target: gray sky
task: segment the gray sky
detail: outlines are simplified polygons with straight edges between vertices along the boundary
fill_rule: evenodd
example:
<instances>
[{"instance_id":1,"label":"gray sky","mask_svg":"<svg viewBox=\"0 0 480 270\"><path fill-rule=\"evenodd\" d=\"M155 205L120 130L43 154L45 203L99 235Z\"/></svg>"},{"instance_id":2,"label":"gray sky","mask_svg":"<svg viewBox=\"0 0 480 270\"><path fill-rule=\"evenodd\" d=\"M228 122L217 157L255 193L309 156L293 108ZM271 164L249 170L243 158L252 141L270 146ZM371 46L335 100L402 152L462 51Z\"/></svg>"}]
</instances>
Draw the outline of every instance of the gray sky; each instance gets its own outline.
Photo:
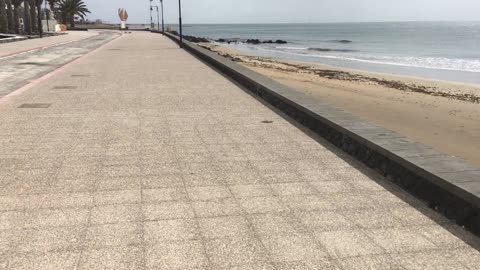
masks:
<instances>
[{"instance_id":1,"label":"gray sky","mask_svg":"<svg viewBox=\"0 0 480 270\"><path fill-rule=\"evenodd\" d=\"M182 0L182 7L184 23L302 23L325 22L404 21L413 21L436 20L444 21L455 20L480 20L480 0L239 0ZM144 23L149 21L149 0L84 0L92 12L88 17L90 20L101 19L114 23L118 22L117 8L122 7L127 8L130 23ZM164 0L166 23L176 23L178 15L178 0ZM159 0L154 0L154 3L159 4Z\"/></svg>"}]
</instances>

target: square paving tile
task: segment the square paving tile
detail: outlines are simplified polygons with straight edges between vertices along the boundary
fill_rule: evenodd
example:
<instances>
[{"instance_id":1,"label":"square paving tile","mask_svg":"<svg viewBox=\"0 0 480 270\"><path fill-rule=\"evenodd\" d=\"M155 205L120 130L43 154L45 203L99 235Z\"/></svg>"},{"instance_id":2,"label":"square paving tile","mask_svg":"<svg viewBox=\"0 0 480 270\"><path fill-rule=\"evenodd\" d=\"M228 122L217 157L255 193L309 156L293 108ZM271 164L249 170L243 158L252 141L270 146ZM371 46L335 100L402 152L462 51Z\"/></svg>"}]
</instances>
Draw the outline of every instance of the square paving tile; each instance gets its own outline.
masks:
<instances>
[{"instance_id":1,"label":"square paving tile","mask_svg":"<svg viewBox=\"0 0 480 270\"><path fill-rule=\"evenodd\" d=\"M406 255L398 255L397 260L402 267L407 270L448 270L453 269L464 270L469 269L463 265L454 257L452 253L433 252L435 253L417 253Z\"/></svg>"},{"instance_id":2,"label":"square paving tile","mask_svg":"<svg viewBox=\"0 0 480 270\"><path fill-rule=\"evenodd\" d=\"M148 269L204 269L208 267L208 261L203 249L201 242L197 240L191 240L193 241L171 242L167 242L146 246L146 265Z\"/></svg>"},{"instance_id":3,"label":"square paving tile","mask_svg":"<svg viewBox=\"0 0 480 270\"><path fill-rule=\"evenodd\" d=\"M373 230L368 232L368 235L379 245L386 250L391 253L406 252L415 252L431 250L437 248L435 245L420 234L414 230L405 229L401 228L393 228L391 229L387 229Z\"/></svg>"},{"instance_id":4,"label":"square paving tile","mask_svg":"<svg viewBox=\"0 0 480 270\"><path fill-rule=\"evenodd\" d=\"M137 190L122 190L106 191L94 192L94 205L98 206L102 205L117 204L135 204L141 202L141 193L139 189Z\"/></svg>"},{"instance_id":5,"label":"square paving tile","mask_svg":"<svg viewBox=\"0 0 480 270\"><path fill-rule=\"evenodd\" d=\"M250 214L265 213L269 213L286 211L288 210L277 197L251 197L249 198L243 198L239 199L240 204L246 212Z\"/></svg>"},{"instance_id":6,"label":"square paving tile","mask_svg":"<svg viewBox=\"0 0 480 270\"><path fill-rule=\"evenodd\" d=\"M321 197L317 195L303 195L299 196L285 196L281 198L286 205L295 210L302 211L328 210L332 210L336 208L336 205L334 204L334 200L330 199L326 197Z\"/></svg>"},{"instance_id":7,"label":"square paving tile","mask_svg":"<svg viewBox=\"0 0 480 270\"><path fill-rule=\"evenodd\" d=\"M163 202L155 204L147 204L143 205L144 219L150 221L154 220L177 219L192 218L194 217L194 213L188 203L183 201L174 201L170 202Z\"/></svg>"},{"instance_id":8,"label":"square paving tile","mask_svg":"<svg viewBox=\"0 0 480 270\"><path fill-rule=\"evenodd\" d=\"M265 258L265 251L259 241L250 237L236 237L232 238L207 240L205 244L206 246L207 253L214 267L225 267L233 265L239 265L259 262Z\"/></svg>"},{"instance_id":9,"label":"square paving tile","mask_svg":"<svg viewBox=\"0 0 480 270\"><path fill-rule=\"evenodd\" d=\"M371 240L361 231L353 231L348 231L319 232L315 233L316 237L320 242L326 249L331 256L335 258L340 258L371 255L380 254L384 252L380 247Z\"/></svg>"},{"instance_id":10,"label":"square paving tile","mask_svg":"<svg viewBox=\"0 0 480 270\"><path fill-rule=\"evenodd\" d=\"M399 227L405 225L402 221L396 217L387 209L360 209L347 211L345 213L352 222L363 228L370 229L390 227Z\"/></svg>"},{"instance_id":11,"label":"square paving tile","mask_svg":"<svg viewBox=\"0 0 480 270\"><path fill-rule=\"evenodd\" d=\"M189 196L190 199L194 201L204 201L222 199L231 197L231 193L230 193L229 189L223 186L209 186L207 187L187 187L187 192Z\"/></svg>"},{"instance_id":12,"label":"square paving tile","mask_svg":"<svg viewBox=\"0 0 480 270\"><path fill-rule=\"evenodd\" d=\"M112 190L139 190L141 187L140 177L138 176L127 176L123 177L110 177L102 178L97 181L95 185L97 190L99 191Z\"/></svg>"},{"instance_id":13,"label":"square paving tile","mask_svg":"<svg viewBox=\"0 0 480 270\"><path fill-rule=\"evenodd\" d=\"M343 230L354 229L356 226L350 219L349 217L345 216L343 212L321 211L302 212L298 211L296 214L304 225L311 231L339 231Z\"/></svg>"},{"instance_id":14,"label":"square paving tile","mask_svg":"<svg viewBox=\"0 0 480 270\"><path fill-rule=\"evenodd\" d=\"M87 270L94 269L109 269L113 270L142 269L144 265L144 261L142 249L139 247L111 247L103 249L94 249L88 250L83 252L79 264L78 269L83 269Z\"/></svg>"},{"instance_id":15,"label":"square paving tile","mask_svg":"<svg viewBox=\"0 0 480 270\"><path fill-rule=\"evenodd\" d=\"M287 234L285 235L290 235L301 234L303 231L300 224L291 216L290 216L288 212L278 213L256 214L250 215L251 221L256 231L261 235L275 235L277 236Z\"/></svg>"},{"instance_id":16,"label":"square paving tile","mask_svg":"<svg viewBox=\"0 0 480 270\"><path fill-rule=\"evenodd\" d=\"M302 261L315 260L324 257L328 256L326 252L320 246L316 244L314 239L309 238L308 236L302 235L284 235L276 236L270 235L268 236L261 236L261 240L265 246L272 256L273 261L278 262L287 262Z\"/></svg>"},{"instance_id":17,"label":"square paving tile","mask_svg":"<svg viewBox=\"0 0 480 270\"><path fill-rule=\"evenodd\" d=\"M183 187L179 187L177 188L168 188L148 189L144 189L143 192L143 202L146 203L158 203L168 201L178 201L187 200L187 193L186 193L184 188Z\"/></svg>"},{"instance_id":18,"label":"square paving tile","mask_svg":"<svg viewBox=\"0 0 480 270\"><path fill-rule=\"evenodd\" d=\"M178 241L199 239L200 235L198 227L195 220L191 219L174 219L170 220L163 220L148 222L144 222L145 230L145 241L149 244L153 244L165 242L170 241Z\"/></svg>"},{"instance_id":19,"label":"square paving tile","mask_svg":"<svg viewBox=\"0 0 480 270\"><path fill-rule=\"evenodd\" d=\"M236 185L230 186L230 188L235 197L239 198L254 197L264 197L273 196L273 192L272 188L268 185L256 184L252 184L250 185Z\"/></svg>"},{"instance_id":20,"label":"square paving tile","mask_svg":"<svg viewBox=\"0 0 480 270\"><path fill-rule=\"evenodd\" d=\"M75 252L64 252L34 253L30 253L10 255L6 256L3 258L0 257L0 268L3 269L17 270L24 269L43 269L54 270L75 269L80 256L80 250Z\"/></svg>"},{"instance_id":21,"label":"square paving tile","mask_svg":"<svg viewBox=\"0 0 480 270\"><path fill-rule=\"evenodd\" d=\"M143 186L143 188L147 189L168 188L176 188L183 187L183 178L181 174L164 174L160 175L153 175L143 176L140 178Z\"/></svg>"},{"instance_id":22,"label":"square paving tile","mask_svg":"<svg viewBox=\"0 0 480 270\"><path fill-rule=\"evenodd\" d=\"M397 257L397 255L392 256L388 255L368 255L364 256L354 257L348 258L344 258L338 261L341 266L343 270L371 269L394 270L399 270L404 269L397 262L394 258L394 256Z\"/></svg>"},{"instance_id":23,"label":"square paving tile","mask_svg":"<svg viewBox=\"0 0 480 270\"><path fill-rule=\"evenodd\" d=\"M83 208L65 208L63 209L39 209L19 212L19 211L0 212L0 230L27 228L58 227L65 226L87 225L88 219L90 213L89 209Z\"/></svg>"},{"instance_id":24,"label":"square paving tile","mask_svg":"<svg viewBox=\"0 0 480 270\"><path fill-rule=\"evenodd\" d=\"M223 174L219 173L215 174L213 173L209 173L211 174L184 174L183 177L185 184L185 186L190 187L214 186L220 186L224 185L225 181L224 182Z\"/></svg>"},{"instance_id":25,"label":"square paving tile","mask_svg":"<svg viewBox=\"0 0 480 270\"><path fill-rule=\"evenodd\" d=\"M294 182L290 183L270 184L275 193L281 196L298 195L302 195L315 194L316 192L317 191L308 184L303 182Z\"/></svg>"},{"instance_id":26,"label":"square paving tile","mask_svg":"<svg viewBox=\"0 0 480 270\"><path fill-rule=\"evenodd\" d=\"M83 245L85 227L60 227L58 228L32 229L17 231L3 231L11 234L4 237L2 237L2 242L6 242L9 251L18 252L45 252L70 250L71 251L80 249ZM0 245L0 252L2 249Z\"/></svg>"},{"instance_id":27,"label":"square paving tile","mask_svg":"<svg viewBox=\"0 0 480 270\"><path fill-rule=\"evenodd\" d=\"M97 206L92 208L91 221L92 224L98 224L117 223L128 222L141 221L142 217L141 212L141 204L131 204L129 205L113 205Z\"/></svg>"},{"instance_id":28,"label":"square paving tile","mask_svg":"<svg viewBox=\"0 0 480 270\"><path fill-rule=\"evenodd\" d=\"M241 216L228 216L224 217L220 217L206 218L198 219L199 225L200 223L200 228L205 238L210 239L220 238L235 237L239 237L243 235L248 235L253 233L248 226L247 220Z\"/></svg>"},{"instance_id":29,"label":"square paving tile","mask_svg":"<svg viewBox=\"0 0 480 270\"><path fill-rule=\"evenodd\" d=\"M142 243L143 239L142 235L143 223L117 223L115 224L108 224L92 226L88 228L86 236L86 246L92 249L96 249L108 247L123 246L138 245Z\"/></svg>"},{"instance_id":30,"label":"square paving tile","mask_svg":"<svg viewBox=\"0 0 480 270\"><path fill-rule=\"evenodd\" d=\"M280 262L276 262L275 265L276 269L281 270L340 270L341 268L333 261L331 261L327 258L316 258L316 259L312 261Z\"/></svg>"},{"instance_id":31,"label":"square paving tile","mask_svg":"<svg viewBox=\"0 0 480 270\"><path fill-rule=\"evenodd\" d=\"M242 214L242 210L235 200L231 198L224 199L220 199L208 201L196 201L192 203L196 213L199 218L213 217L222 216L236 216Z\"/></svg>"}]
</instances>

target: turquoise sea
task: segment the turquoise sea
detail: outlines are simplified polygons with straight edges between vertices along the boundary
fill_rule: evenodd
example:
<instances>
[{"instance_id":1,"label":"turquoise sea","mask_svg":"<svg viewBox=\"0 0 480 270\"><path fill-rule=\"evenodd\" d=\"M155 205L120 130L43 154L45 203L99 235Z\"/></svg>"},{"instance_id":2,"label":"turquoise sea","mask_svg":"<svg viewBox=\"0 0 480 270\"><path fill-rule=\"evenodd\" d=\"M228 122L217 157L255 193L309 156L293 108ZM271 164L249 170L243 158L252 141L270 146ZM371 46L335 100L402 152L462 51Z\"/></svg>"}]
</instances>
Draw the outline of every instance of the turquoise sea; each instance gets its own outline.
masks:
<instances>
[{"instance_id":1,"label":"turquoise sea","mask_svg":"<svg viewBox=\"0 0 480 270\"><path fill-rule=\"evenodd\" d=\"M273 57L282 59L325 64L337 66L379 72L480 84L480 22L380 22L378 23L330 23L308 24L276 24L210 25L185 25L184 34L215 39L222 38L230 38L272 40L280 39L289 42L283 45L273 44L251 45L240 43L228 45L239 50L253 55Z\"/></svg>"}]
</instances>

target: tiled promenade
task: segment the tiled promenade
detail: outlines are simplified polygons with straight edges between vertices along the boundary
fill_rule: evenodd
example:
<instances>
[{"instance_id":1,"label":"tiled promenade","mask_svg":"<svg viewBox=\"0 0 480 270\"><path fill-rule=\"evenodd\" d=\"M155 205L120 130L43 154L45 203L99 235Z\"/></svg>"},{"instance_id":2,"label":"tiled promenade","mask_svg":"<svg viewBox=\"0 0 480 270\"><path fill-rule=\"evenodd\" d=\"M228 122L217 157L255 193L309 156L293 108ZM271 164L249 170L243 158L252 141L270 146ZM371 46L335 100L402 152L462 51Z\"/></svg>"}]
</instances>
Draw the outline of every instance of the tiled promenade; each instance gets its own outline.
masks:
<instances>
[{"instance_id":1,"label":"tiled promenade","mask_svg":"<svg viewBox=\"0 0 480 270\"><path fill-rule=\"evenodd\" d=\"M119 38L21 94L0 102L0 269L289 269L479 269L480 254L473 246L480 241L430 210L423 204L320 140L312 138L207 66L159 35L147 33L135 33ZM40 103L48 108L18 108L23 104L30 105Z\"/></svg>"}]
</instances>

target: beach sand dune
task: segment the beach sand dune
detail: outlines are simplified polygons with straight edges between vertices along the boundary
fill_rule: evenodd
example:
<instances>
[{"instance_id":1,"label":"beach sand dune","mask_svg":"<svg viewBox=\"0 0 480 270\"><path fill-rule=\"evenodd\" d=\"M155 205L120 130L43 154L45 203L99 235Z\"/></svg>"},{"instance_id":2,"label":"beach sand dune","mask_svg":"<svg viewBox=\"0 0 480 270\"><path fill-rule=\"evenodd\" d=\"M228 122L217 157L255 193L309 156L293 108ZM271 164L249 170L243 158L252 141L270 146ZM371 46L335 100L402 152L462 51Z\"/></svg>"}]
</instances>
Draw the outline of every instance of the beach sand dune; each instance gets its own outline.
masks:
<instances>
[{"instance_id":1,"label":"beach sand dune","mask_svg":"<svg viewBox=\"0 0 480 270\"><path fill-rule=\"evenodd\" d=\"M431 146L441 152L462 158L473 164L480 165L480 86L383 74L344 69L328 66L289 62L266 58L243 55L231 48L210 44L201 44L201 46L230 58L245 66L319 100L323 101L373 123L397 132L412 139Z\"/></svg>"}]
</instances>

